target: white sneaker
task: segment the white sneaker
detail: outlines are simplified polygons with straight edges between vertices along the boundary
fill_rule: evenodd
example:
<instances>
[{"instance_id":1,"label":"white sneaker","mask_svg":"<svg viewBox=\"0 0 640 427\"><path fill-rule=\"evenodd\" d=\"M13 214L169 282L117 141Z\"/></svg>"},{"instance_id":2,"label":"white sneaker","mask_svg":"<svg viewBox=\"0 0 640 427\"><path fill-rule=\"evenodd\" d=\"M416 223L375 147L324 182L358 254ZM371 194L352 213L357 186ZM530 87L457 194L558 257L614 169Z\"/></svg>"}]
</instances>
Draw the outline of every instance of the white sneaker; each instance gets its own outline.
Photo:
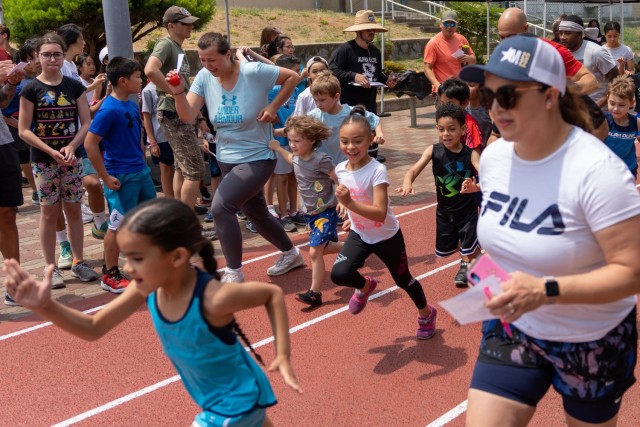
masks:
<instances>
[{"instance_id":1,"label":"white sneaker","mask_svg":"<svg viewBox=\"0 0 640 427\"><path fill-rule=\"evenodd\" d=\"M283 253L278 260L275 265L271 267L266 271L269 276L278 276L286 273L293 269L304 266L305 264L304 260L298 249L295 253Z\"/></svg>"},{"instance_id":2,"label":"white sneaker","mask_svg":"<svg viewBox=\"0 0 640 427\"><path fill-rule=\"evenodd\" d=\"M221 279L221 283L231 283L233 282L240 283L245 281L244 275L242 271L240 270L233 270L225 269L225 273L223 275Z\"/></svg>"},{"instance_id":3,"label":"white sneaker","mask_svg":"<svg viewBox=\"0 0 640 427\"><path fill-rule=\"evenodd\" d=\"M279 216L275 209L274 205L268 205L267 207L270 214L276 218L279 218Z\"/></svg>"},{"instance_id":4,"label":"white sneaker","mask_svg":"<svg viewBox=\"0 0 640 427\"><path fill-rule=\"evenodd\" d=\"M87 224L93 221L94 215L93 217L93 213L89 207L83 203L81 205L82 216L82 220L84 224Z\"/></svg>"},{"instance_id":5,"label":"white sneaker","mask_svg":"<svg viewBox=\"0 0 640 427\"><path fill-rule=\"evenodd\" d=\"M58 289L63 288L66 286L61 272L58 267L54 267L54 268L51 280L51 289ZM46 269L46 267L43 271L43 276L44 276Z\"/></svg>"}]
</instances>

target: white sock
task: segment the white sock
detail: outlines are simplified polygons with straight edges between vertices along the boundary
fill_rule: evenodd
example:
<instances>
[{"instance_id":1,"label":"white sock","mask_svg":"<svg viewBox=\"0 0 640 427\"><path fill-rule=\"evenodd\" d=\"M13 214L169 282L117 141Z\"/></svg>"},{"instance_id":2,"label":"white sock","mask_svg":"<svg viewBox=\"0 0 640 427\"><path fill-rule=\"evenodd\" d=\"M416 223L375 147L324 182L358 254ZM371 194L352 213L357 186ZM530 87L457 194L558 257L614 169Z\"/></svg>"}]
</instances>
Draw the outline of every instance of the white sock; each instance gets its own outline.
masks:
<instances>
[{"instance_id":1,"label":"white sock","mask_svg":"<svg viewBox=\"0 0 640 427\"><path fill-rule=\"evenodd\" d=\"M225 267L226 271L232 273L242 273L242 267L236 269L228 268L230 267Z\"/></svg>"},{"instance_id":2,"label":"white sock","mask_svg":"<svg viewBox=\"0 0 640 427\"><path fill-rule=\"evenodd\" d=\"M293 248L285 252L285 254L289 255L293 255L297 256L300 252L298 248L294 245Z\"/></svg>"},{"instance_id":3,"label":"white sock","mask_svg":"<svg viewBox=\"0 0 640 427\"><path fill-rule=\"evenodd\" d=\"M94 222L96 226L98 229L107 221L106 216L107 215L103 212L99 212L101 213L95 213L93 214L94 218Z\"/></svg>"},{"instance_id":4,"label":"white sock","mask_svg":"<svg viewBox=\"0 0 640 427\"><path fill-rule=\"evenodd\" d=\"M68 238L66 228L65 230L59 231L56 232L56 239L59 244L63 242L68 242Z\"/></svg>"}]
</instances>

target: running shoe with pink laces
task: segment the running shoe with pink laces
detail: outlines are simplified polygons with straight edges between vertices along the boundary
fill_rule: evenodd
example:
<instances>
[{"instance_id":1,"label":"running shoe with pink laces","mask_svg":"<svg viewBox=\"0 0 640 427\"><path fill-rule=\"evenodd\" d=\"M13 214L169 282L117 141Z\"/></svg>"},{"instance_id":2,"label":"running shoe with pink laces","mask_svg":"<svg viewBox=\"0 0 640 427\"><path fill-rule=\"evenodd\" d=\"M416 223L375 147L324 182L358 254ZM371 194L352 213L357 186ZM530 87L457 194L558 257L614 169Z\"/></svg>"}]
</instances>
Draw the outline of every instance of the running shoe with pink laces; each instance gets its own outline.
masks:
<instances>
[{"instance_id":1,"label":"running shoe with pink laces","mask_svg":"<svg viewBox=\"0 0 640 427\"><path fill-rule=\"evenodd\" d=\"M436 329L436 325L437 311L435 307L429 304L429 307L432 313L426 318L418 316L418 322L417 339L424 340L432 338L435 334Z\"/></svg>"},{"instance_id":2,"label":"running shoe with pink laces","mask_svg":"<svg viewBox=\"0 0 640 427\"><path fill-rule=\"evenodd\" d=\"M369 276L365 276L365 279L370 282L369 290L366 292L356 289L349 301L349 305L348 305L350 313L354 315L358 314L366 307L370 294L376 289L377 285L377 281L373 278Z\"/></svg>"}]
</instances>

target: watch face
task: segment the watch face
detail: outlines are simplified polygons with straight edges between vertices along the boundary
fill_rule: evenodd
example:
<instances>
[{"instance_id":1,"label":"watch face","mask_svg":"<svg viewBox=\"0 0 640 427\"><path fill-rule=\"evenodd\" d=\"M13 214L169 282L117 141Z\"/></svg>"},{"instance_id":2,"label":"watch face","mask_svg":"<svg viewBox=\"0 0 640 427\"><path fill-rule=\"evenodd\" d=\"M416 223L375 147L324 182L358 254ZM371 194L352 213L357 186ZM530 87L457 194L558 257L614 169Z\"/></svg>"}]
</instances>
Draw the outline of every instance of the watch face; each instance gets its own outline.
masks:
<instances>
[{"instance_id":1,"label":"watch face","mask_svg":"<svg viewBox=\"0 0 640 427\"><path fill-rule=\"evenodd\" d=\"M546 296L551 297L555 297L559 296L559 287L558 282L554 279L547 279L545 283L545 292Z\"/></svg>"}]
</instances>

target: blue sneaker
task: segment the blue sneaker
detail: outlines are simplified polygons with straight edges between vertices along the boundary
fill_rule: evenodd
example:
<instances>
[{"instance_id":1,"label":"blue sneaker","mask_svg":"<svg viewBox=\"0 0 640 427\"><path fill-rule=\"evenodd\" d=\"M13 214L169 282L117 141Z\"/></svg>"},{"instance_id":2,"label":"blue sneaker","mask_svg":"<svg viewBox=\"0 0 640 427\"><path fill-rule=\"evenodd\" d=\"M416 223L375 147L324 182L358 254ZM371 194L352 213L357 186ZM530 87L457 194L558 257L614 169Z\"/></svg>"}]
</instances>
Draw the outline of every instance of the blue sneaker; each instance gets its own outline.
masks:
<instances>
[{"instance_id":1,"label":"blue sneaker","mask_svg":"<svg viewBox=\"0 0 640 427\"><path fill-rule=\"evenodd\" d=\"M255 226L250 220L246 220L246 226L247 230L248 230L252 233L256 233L258 232Z\"/></svg>"},{"instance_id":2,"label":"blue sneaker","mask_svg":"<svg viewBox=\"0 0 640 427\"><path fill-rule=\"evenodd\" d=\"M208 211L204 216L203 218L204 222L210 223L214 222L214 219L212 214L211 211Z\"/></svg>"}]
</instances>

